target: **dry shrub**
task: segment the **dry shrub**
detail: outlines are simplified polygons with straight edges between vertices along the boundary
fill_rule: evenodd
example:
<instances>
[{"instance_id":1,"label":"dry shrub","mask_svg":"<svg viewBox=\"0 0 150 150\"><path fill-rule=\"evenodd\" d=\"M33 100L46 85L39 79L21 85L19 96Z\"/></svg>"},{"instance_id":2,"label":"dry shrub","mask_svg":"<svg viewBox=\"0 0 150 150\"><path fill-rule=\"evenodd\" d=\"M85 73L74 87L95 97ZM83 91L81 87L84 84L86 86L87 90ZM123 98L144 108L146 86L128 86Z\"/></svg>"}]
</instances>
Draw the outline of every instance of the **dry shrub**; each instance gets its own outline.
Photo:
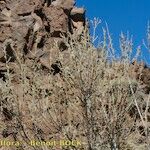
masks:
<instances>
[{"instance_id":1,"label":"dry shrub","mask_svg":"<svg viewBox=\"0 0 150 150\"><path fill-rule=\"evenodd\" d=\"M78 147L71 146L67 147L62 147L62 149L72 150L76 149L95 150L115 150L136 149L134 143L130 138L138 136L137 125L137 119L144 123L145 138L148 139L149 135L147 130L146 121L144 117L143 111L139 106L141 100L138 100L136 95L139 94L139 82L131 78L129 74L130 64L128 55L131 51L131 41L125 38L122 33L121 39L122 59L117 61L113 58L108 60L110 53L112 57L113 51L110 35L106 41L107 32L104 31L104 39L99 49L96 49L91 42L86 28L82 35L78 37L68 34L68 37L62 37L67 48L67 50L60 53L55 65L61 70L54 75L53 70L44 70L42 66L35 59L30 67L18 57L18 60L15 65L16 65L18 69L16 73L10 72L9 65L10 65L9 60L6 64L7 69L5 77L0 83L1 91L1 131L3 134L3 138L11 138L14 140L20 140L24 142L20 149L55 149L55 148L43 146L44 147L32 147L27 143L33 139L42 141L46 141L52 139L63 139L74 140L76 139L82 141L82 145ZM145 117L150 105L146 102ZM146 150L147 149L148 142L144 144L146 140L142 143ZM140 95L144 100L144 95Z\"/></svg>"}]
</instances>

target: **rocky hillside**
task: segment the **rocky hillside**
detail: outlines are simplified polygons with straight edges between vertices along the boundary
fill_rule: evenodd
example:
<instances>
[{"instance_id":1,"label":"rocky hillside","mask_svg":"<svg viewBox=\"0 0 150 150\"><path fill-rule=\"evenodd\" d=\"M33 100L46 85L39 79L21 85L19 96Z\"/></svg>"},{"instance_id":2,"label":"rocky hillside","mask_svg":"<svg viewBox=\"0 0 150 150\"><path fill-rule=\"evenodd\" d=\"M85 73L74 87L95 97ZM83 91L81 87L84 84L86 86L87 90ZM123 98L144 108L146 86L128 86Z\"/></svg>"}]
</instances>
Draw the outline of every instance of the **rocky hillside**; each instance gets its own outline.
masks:
<instances>
[{"instance_id":1,"label":"rocky hillside","mask_svg":"<svg viewBox=\"0 0 150 150\"><path fill-rule=\"evenodd\" d=\"M105 44L98 48L101 50L96 49L90 41L84 9L75 7L75 0L0 0L0 150L54 150L58 149L67 150L149 150L150 142L150 99L149 95L150 91L150 69L142 63L135 62L130 63L126 60L115 61L111 64L107 61L105 40L101 42Z\"/></svg>"},{"instance_id":2,"label":"rocky hillside","mask_svg":"<svg viewBox=\"0 0 150 150\"><path fill-rule=\"evenodd\" d=\"M4 72L2 71L5 70L4 64L10 58L9 62L16 62L16 55L20 56L28 62L32 59L37 59L41 62L43 66L50 69L51 65L56 61L57 53L58 51L62 51L67 48L63 42L61 38L62 34L66 36L70 33L76 32L77 36L81 34L84 28L85 24L85 10L82 8L78 8L73 5L75 4L74 0L5 0L0 1L0 64L1 68L0 72ZM59 49L53 49L54 44L56 41L59 46ZM7 60L5 58L4 49L7 54ZM51 63L48 62L49 57L51 57Z\"/></svg>"}]
</instances>

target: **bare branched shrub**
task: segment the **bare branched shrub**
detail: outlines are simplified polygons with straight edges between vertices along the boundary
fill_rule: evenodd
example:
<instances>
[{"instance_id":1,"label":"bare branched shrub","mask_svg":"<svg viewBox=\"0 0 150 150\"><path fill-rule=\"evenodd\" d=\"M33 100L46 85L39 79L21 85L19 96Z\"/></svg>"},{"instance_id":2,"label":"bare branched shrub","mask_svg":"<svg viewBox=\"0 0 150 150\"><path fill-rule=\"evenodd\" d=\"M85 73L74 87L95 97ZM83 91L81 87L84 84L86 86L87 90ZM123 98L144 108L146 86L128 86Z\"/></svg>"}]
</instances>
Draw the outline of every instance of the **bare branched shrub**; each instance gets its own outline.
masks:
<instances>
[{"instance_id":1,"label":"bare branched shrub","mask_svg":"<svg viewBox=\"0 0 150 150\"><path fill-rule=\"evenodd\" d=\"M134 143L135 142L130 139L137 136L139 132L138 128L139 122L142 123L141 127L145 135L146 141L143 149L147 150L149 145L149 129L148 125L149 121L148 117L149 107L149 95L146 101L144 94L140 90L139 80L132 78L130 74L130 64L132 48L132 39L122 33L120 37L120 46L122 53L122 58L118 61L113 57L115 52L113 47L112 40L108 28L103 29L104 34L104 38L99 48L95 48L91 41L95 41L97 37L90 37L87 28L83 32L81 36L68 33L67 37L62 36L66 50L59 53L59 56L51 69L45 69L36 59L25 61L19 58L19 55L15 54L17 59L16 66L18 72L12 73L10 67L12 62L7 61L6 66L7 70L3 80L0 81L1 113L1 130L4 134L3 137L8 137L12 134L13 140L19 140L24 141L23 146L19 147L22 149L35 149L40 150L55 149L56 147L41 145L43 146L39 147L29 145L29 141L34 139L40 141L47 141L51 139L57 140L55 139L79 140L82 144L77 147L72 145L68 146L62 146L61 148L65 150L76 150L80 149L91 150L127 150L136 149ZM96 21L95 26L100 23L97 19ZM54 73L54 68L60 70ZM56 43L54 48L58 48L58 44ZM29 68L28 63L32 63Z\"/></svg>"}]
</instances>

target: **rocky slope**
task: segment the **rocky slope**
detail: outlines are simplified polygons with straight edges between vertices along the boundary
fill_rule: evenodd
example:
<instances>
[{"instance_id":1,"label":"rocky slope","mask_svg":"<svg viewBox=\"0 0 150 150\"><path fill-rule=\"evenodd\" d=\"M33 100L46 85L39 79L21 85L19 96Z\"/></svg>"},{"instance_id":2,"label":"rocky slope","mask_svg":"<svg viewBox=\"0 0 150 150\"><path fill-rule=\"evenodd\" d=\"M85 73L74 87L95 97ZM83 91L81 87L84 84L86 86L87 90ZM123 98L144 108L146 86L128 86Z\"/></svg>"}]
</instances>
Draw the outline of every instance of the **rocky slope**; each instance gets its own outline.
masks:
<instances>
[{"instance_id":1,"label":"rocky slope","mask_svg":"<svg viewBox=\"0 0 150 150\"><path fill-rule=\"evenodd\" d=\"M73 146L60 148L67 150L100 150L102 145L101 138L106 146L109 141L107 131L111 131L113 127L118 132L117 128L121 127L123 138L128 128L134 133L136 129L140 140L144 143L146 138L143 134L144 127L135 105L132 106L128 114L122 115L123 119L119 119L116 123L113 115L111 119L111 114L117 112L111 107L112 103L108 104L112 90L121 99L118 104L114 104L114 106L124 113L127 97L130 99L133 92L138 101L141 112L147 114L147 132L149 132L150 124L150 108L146 101L149 97L150 87L150 69L143 64L138 64L136 61L129 65L128 70L125 70L124 64L114 63L112 68L106 67L106 64L99 60L96 62L102 62L102 67L98 68L95 63L96 52L92 45L86 38L80 38L86 27L85 12L84 8L76 8L74 0L1 0L0 3L0 91L0 139L5 139L5 141L23 142L18 148L13 144L9 146L0 145L0 149L20 150L27 149L39 150L56 149L56 146L43 147L29 144L30 140L44 142L52 140L66 139L70 141L77 139L79 140L79 147ZM126 72L133 81L137 81L132 92L128 83L123 81L120 87L115 89L116 83L118 79L122 78L127 81ZM104 102L103 107L110 117L110 122L100 116L102 108L101 97ZM91 94L92 106L88 113L85 107L90 107L83 101ZM94 72L102 72L102 76L100 80L95 83ZM73 54L68 53L68 47L67 42L69 42L70 49L74 49L74 53L78 53L79 57L75 58ZM62 76L60 66L64 63L66 68ZM68 63L69 60L83 60L83 62ZM80 69L83 75L80 81L81 74L78 74ZM62 64L58 59L64 59ZM81 68L85 69L85 75ZM71 35L74 39L69 39ZM110 83L114 83L111 88ZM114 126L119 122L119 126ZM102 87L106 88L103 92ZM93 63L90 62L93 57ZM91 90L91 84L94 88ZM96 91L93 95L90 93ZM94 49L91 53L90 49ZM134 128L130 128L133 124ZM103 84L103 87L98 86ZM134 134L135 138L138 135ZM94 78L91 83L92 77Z\"/></svg>"},{"instance_id":2,"label":"rocky slope","mask_svg":"<svg viewBox=\"0 0 150 150\"><path fill-rule=\"evenodd\" d=\"M61 34L66 36L69 32L71 33L76 32L77 36L81 34L85 24L85 10L82 8L77 8L73 5L75 4L74 0L5 0L0 2L0 65L3 66L6 61L10 58L9 62L15 62L17 58L16 59L16 55L20 56L25 59L29 62L32 59L39 59L43 66L50 68L53 62L54 63L57 56L57 52L65 50L67 48L64 44L61 38ZM59 46L59 49L53 49L53 46L56 41ZM51 64L47 59L51 56ZM6 59L4 51L6 51L7 58ZM1 72L5 69L3 67L0 71Z\"/></svg>"},{"instance_id":3,"label":"rocky slope","mask_svg":"<svg viewBox=\"0 0 150 150\"><path fill-rule=\"evenodd\" d=\"M33 121L32 111L34 106L30 109L28 105L32 100L33 104L38 98L37 96L33 101L33 95L28 93L24 94L24 89L21 82L22 72L25 68L21 65L24 64L26 65L25 77L30 86L28 88L34 84L31 85L32 79L36 76L38 76L38 85L40 83L39 90L44 88L47 94L49 88L53 89L56 95L59 96L57 89L51 85L48 85L48 72L52 72L54 75L60 71L57 65L58 61L57 59L59 52L64 53L64 60L67 56L66 52L67 48L61 36L66 36L69 34L79 37L85 27L85 9L75 7L75 0L1 0L0 3L0 78L2 79L1 84L5 90L2 93L7 91L9 93L9 89L5 89L3 83L5 84L6 78L8 71L13 77L11 78L13 88L11 93L16 96L11 99L7 97L9 94L6 97L1 93L1 109L2 114L0 118L1 121L0 138L5 141L24 141L22 146L17 147L13 145L7 147L1 143L0 148L3 149L37 149L39 150L43 148L29 145L29 140L28 135L32 139L38 140L38 136L40 135L40 140L47 141L51 139L57 140L60 135L61 129L66 123L66 117L58 117L60 112L52 115L51 119L46 117L48 114L45 117L40 115L40 107L33 112L36 121ZM62 113L66 111L64 107L60 105L60 102L52 96L50 101L51 105L54 103L56 104L51 108L55 110L55 106L62 108ZM33 68L37 65L40 65L45 73L39 74L34 74ZM53 117L62 120L63 124L58 126L52 118ZM53 82L60 80L54 77ZM19 99L19 105L14 106ZM48 113L50 107L45 110ZM40 101L44 98L40 96ZM37 131L39 135L35 137ZM44 107L48 105L45 103ZM46 120L43 122L44 117Z\"/></svg>"}]
</instances>

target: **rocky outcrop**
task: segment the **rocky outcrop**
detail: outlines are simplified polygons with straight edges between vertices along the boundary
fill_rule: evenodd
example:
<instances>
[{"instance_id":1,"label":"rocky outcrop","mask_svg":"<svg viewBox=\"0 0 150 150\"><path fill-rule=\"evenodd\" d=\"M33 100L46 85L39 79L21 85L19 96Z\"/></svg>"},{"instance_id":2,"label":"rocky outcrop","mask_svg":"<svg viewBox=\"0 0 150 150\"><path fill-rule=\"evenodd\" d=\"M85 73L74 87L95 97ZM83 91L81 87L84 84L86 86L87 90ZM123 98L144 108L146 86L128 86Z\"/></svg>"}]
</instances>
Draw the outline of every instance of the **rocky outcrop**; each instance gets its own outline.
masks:
<instances>
[{"instance_id":1,"label":"rocky outcrop","mask_svg":"<svg viewBox=\"0 0 150 150\"><path fill-rule=\"evenodd\" d=\"M78 37L82 32L85 25L85 10L82 8L75 8L75 0L4 0L0 2L0 62L5 63L8 59L10 63L17 61L17 57L27 59L38 59L44 67L50 69L52 64L56 61L57 56L56 55L57 52L67 49L61 38L61 35L67 36L67 33L76 34ZM57 43L58 45L58 49L53 49L53 45ZM51 61L49 64L49 57L51 57Z\"/></svg>"},{"instance_id":2,"label":"rocky outcrop","mask_svg":"<svg viewBox=\"0 0 150 150\"><path fill-rule=\"evenodd\" d=\"M145 94L149 94L150 92L150 68L146 66L143 62L139 63L136 61L134 61L131 65L130 63L129 73L131 77L132 78L138 81L140 85L140 90L144 92Z\"/></svg>"},{"instance_id":3,"label":"rocky outcrop","mask_svg":"<svg viewBox=\"0 0 150 150\"><path fill-rule=\"evenodd\" d=\"M49 78L47 74L52 72L52 76L60 72L58 65L61 65L58 59L57 61L59 53L63 53L64 59L66 59L67 53L67 47L63 40L62 35L67 37L68 33L78 37L80 37L85 26L85 11L83 8L79 8L75 7L75 0L1 0L0 3L0 77L0 81L5 82L6 77L5 74L9 71L12 76L11 80L14 87L12 93L16 96L15 100L19 102L18 108L12 106L15 102L8 101L4 98L5 103L2 109L2 113L0 121L4 123L4 128L0 130L0 139L6 138L12 141L17 140L22 140L27 139L28 135L30 137L36 136L36 127L42 139L49 139L53 138L55 139L58 133L60 134L55 124L52 119L46 117L45 121L43 123L43 117L40 112L42 110L38 108L36 112L34 111L32 112L33 108L32 104L38 99L40 100L49 102L62 107L61 109L62 113L66 112L65 107L61 106L59 101L54 96L50 97L48 101L46 97L37 97L34 99L29 92L25 94L20 80L22 77L22 65L26 65L23 68L25 72L26 80L32 86L36 85L39 89L40 93L39 95L41 96L41 89L47 91L49 97L52 92L48 89L52 89L54 94L55 90L49 82ZM39 75L34 73L34 65L39 65L42 69L42 73ZM41 82L40 86L33 83L31 83L37 80L32 79L38 75ZM60 77L58 80L57 76L54 76L53 82L61 84ZM61 117L57 119L61 120L66 125L66 117ZM32 120L32 113L35 114L36 116L36 120ZM29 144L25 144L27 149L37 149L33 147L27 148ZM18 117L16 116L18 109L20 113ZM45 108L48 105L43 103ZM55 95L59 95L57 90ZM30 85L26 87L30 89ZM44 111L47 112L49 111L45 109ZM53 113L51 117L54 117ZM22 133L19 135L18 133ZM13 149L12 147L9 149ZM20 149L24 149L23 147Z\"/></svg>"}]
</instances>

